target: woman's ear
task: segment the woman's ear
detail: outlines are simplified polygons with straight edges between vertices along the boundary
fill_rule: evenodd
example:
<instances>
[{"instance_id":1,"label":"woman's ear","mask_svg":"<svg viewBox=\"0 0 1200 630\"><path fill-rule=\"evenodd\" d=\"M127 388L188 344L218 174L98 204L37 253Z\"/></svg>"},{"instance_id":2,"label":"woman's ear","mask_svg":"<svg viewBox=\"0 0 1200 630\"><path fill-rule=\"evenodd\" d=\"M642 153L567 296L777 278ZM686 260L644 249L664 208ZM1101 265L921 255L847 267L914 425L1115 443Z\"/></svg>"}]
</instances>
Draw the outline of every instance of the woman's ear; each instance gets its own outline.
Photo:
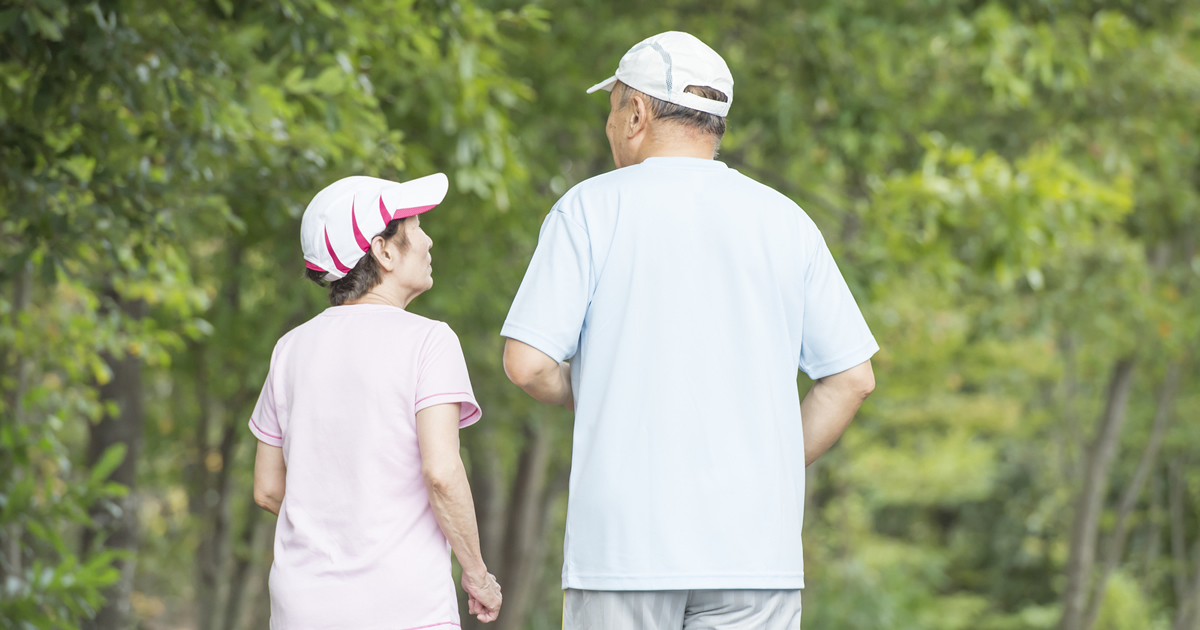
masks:
<instances>
[{"instance_id":1,"label":"woman's ear","mask_svg":"<svg viewBox=\"0 0 1200 630\"><path fill-rule=\"evenodd\" d=\"M371 242L371 254L383 270L391 272L395 266L396 260L391 249L387 246L388 242L381 236L375 236Z\"/></svg>"}]
</instances>

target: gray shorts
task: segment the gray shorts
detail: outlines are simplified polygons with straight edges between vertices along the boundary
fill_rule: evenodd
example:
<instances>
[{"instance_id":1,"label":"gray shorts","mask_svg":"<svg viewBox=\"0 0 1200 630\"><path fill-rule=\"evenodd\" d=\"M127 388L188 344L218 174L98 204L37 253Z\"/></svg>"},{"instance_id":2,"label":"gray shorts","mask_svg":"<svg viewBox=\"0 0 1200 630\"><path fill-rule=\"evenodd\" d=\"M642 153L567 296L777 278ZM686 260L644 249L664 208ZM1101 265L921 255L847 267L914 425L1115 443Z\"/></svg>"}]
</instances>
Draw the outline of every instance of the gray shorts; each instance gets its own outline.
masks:
<instances>
[{"instance_id":1,"label":"gray shorts","mask_svg":"<svg viewBox=\"0 0 1200 630\"><path fill-rule=\"evenodd\" d=\"M569 589L565 591L563 630L799 630L801 617L801 590L707 590L677 591L592 591Z\"/></svg>"}]
</instances>

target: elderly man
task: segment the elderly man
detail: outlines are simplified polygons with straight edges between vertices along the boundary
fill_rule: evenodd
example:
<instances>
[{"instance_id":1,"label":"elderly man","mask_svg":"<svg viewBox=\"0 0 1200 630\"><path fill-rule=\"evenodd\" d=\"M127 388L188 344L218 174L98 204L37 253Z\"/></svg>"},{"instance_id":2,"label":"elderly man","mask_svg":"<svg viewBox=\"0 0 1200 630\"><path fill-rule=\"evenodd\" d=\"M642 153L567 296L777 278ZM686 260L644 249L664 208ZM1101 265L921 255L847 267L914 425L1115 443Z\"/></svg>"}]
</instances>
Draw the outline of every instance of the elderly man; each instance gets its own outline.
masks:
<instances>
[{"instance_id":1,"label":"elderly man","mask_svg":"<svg viewBox=\"0 0 1200 630\"><path fill-rule=\"evenodd\" d=\"M809 217L787 197L714 160L732 99L733 78L720 55L687 33L667 32L638 43L621 60L615 76L589 89L611 91L607 133L617 170L584 181L566 193L545 219L534 256L503 328L506 374L539 402L573 407L576 415L563 573L566 629L793 629L799 626L803 569L801 535L806 467L837 440L875 384L869 360L878 348L819 231ZM816 381L801 403L796 386L797 368Z\"/></svg>"}]
</instances>

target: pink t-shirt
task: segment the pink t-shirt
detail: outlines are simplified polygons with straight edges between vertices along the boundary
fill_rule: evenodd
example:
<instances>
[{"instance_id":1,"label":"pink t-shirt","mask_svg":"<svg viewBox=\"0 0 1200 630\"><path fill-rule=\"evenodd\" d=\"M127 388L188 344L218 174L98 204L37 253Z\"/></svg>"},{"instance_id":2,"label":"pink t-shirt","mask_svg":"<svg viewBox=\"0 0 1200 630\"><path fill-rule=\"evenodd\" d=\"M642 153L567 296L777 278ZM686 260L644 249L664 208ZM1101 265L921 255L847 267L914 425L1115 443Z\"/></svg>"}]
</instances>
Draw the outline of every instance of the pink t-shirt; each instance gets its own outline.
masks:
<instances>
[{"instance_id":1,"label":"pink t-shirt","mask_svg":"<svg viewBox=\"0 0 1200 630\"><path fill-rule=\"evenodd\" d=\"M287 468L285 493L277 524L270 586L272 630L404 630L460 625L448 545L430 506L423 477L415 423L417 411L436 404L461 403L461 428L481 418L457 337L447 325L383 304L333 307L285 335L275 346L268 376L249 424L252 432L261 442L282 447Z\"/></svg>"}]
</instances>

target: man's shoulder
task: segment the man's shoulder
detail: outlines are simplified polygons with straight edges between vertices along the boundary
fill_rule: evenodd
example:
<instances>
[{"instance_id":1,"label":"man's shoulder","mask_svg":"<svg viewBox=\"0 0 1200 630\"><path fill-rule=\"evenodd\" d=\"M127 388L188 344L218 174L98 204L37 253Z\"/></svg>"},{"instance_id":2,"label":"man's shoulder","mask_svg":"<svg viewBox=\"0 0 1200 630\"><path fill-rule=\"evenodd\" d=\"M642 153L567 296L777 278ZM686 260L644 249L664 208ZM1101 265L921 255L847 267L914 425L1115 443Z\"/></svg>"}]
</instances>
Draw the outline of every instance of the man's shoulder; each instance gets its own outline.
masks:
<instances>
[{"instance_id":1,"label":"man's shoulder","mask_svg":"<svg viewBox=\"0 0 1200 630\"><path fill-rule=\"evenodd\" d=\"M565 192L554 207L573 219L580 220L583 215L591 215L605 207L614 208L631 200L654 200L665 194L671 195L671 181L663 177L672 171L638 164L600 174L581 181ZM714 175L720 174L719 182L711 182L721 188L719 198L724 199L737 198L740 205L747 205L783 217L796 217L803 229L817 228L809 216L794 200L777 190L733 168L714 170Z\"/></svg>"},{"instance_id":2,"label":"man's shoulder","mask_svg":"<svg viewBox=\"0 0 1200 630\"><path fill-rule=\"evenodd\" d=\"M788 196L767 184L763 183L740 171L729 169L736 175L733 179L737 186L747 194L759 197L761 201L765 201L786 210L804 213L798 204Z\"/></svg>"},{"instance_id":3,"label":"man's shoulder","mask_svg":"<svg viewBox=\"0 0 1200 630\"><path fill-rule=\"evenodd\" d=\"M589 197L599 195L606 195L623 187L639 179L639 175L632 167L627 167L610 171L593 176L577 183L569 189L562 195L561 199L566 200Z\"/></svg>"},{"instance_id":4,"label":"man's shoulder","mask_svg":"<svg viewBox=\"0 0 1200 630\"><path fill-rule=\"evenodd\" d=\"M576 184L563 195L564 199L571 197L584 197L596 194L602 194L632 186L637 187L641 186L660 187L670 182L663 178L673 172L666 169L656 169L641 163L593 176ZM731 167L727 169L714 170L713 175L721 175L721 185L725 187L733 187L740 193L761 197L765 200L790 209L800 210L799 206L789 197L773 188Z\"/></svg>"},{"instance_id":5,"label":"man's shoulder","mask_svg":"<svg viewBox=\"0 0 1200 630\"><path fill-rule=\"evenodd\" d=\"M622 194L629 191L631 184L629 168L623 168L597 175L577 183L565 192L554 205L552 212L558 212L581 225L589 223L586 217L595 215L597 211L610 207L615 208Z\"/></svg>"}]
</instances>

